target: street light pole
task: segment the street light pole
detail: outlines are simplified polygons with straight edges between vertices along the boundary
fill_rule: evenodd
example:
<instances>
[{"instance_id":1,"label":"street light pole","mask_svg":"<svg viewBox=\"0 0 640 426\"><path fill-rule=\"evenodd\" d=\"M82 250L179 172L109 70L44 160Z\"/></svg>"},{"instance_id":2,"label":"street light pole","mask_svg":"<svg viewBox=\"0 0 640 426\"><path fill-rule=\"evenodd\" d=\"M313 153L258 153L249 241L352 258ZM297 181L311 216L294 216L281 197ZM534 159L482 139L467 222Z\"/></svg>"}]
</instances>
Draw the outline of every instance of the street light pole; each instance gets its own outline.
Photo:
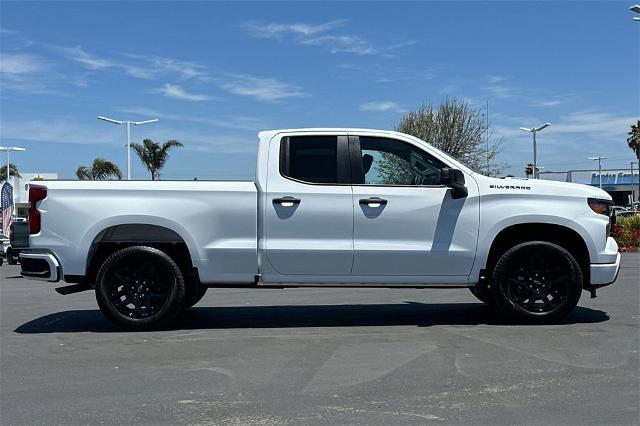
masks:
<instances>
[{"instance_id":1,"label":"street light pole","mask_svg":"<svg viewBox=\"0 0 640 426\"><path fill-rule=\"evenodd\" d=\"M150 120L136 122L127 120L125 121L112 119L104 116L98 116L97 118L104 121L119 125L126 124L127 140L127 180L131 180L131 161L130 157L131 139L131 125L140 125L152 123L160 121L158 119L154 119Z\"/></svg>"},{"instance_id":2,"label":"street light pole","mask_svg":"<svg viewBox=\"0 0 640 426\"><path fill-rule=\"evenodd\" d=\"M602 185L601 166L601 160L606 159L606 157L600 156L596 157L588 157L589 160L596 160L598 161L598 165L599 183L599 188L602 189Z\"/></svg>"},{"instance_id":3,"label":"street light pole","mask_svg":"<svg viewBox=\"0 0 640 426\"><path fill-rule=\"evenodd\" d=\"M635 200L635 191L634 184L635 186L634 179L634 167L633 169L634 163L638 163L639 179L638 191L639 189L638 198L639 202L640 200L640 162L632 161L630 162L631 170L631 179L630 179L632 195L631 203L632 207Z\"/></svg>"},{"instance_id":4,"label":"street light pole","mask_svg":"<svg viewBox=\"0 0 640 426\"><path fill-rule=\"evenodd\" d=\"M26 149L25 148L17 147L0 147L0 151L6 151L7 155L7 159L6 182L9 183L10 173L10 153L11 151L18 152L26 151ZM12 196L13 211L15 212L15 197Z\"/></svg>"},{"instance_id":5,"label":"street light pole","mask_svg":"<svg viewBox=\"0 0 640 426\"><path fill-rule=\"evenodd\" d=\"M632 6L631 5L629 9L634 12L639 13L640 13L640 4L636 4ZM633 17L633 20L638 21L640 21L640 17Z\"/></svg>"},{"instance_id":6,"label":"street light pole","mask_svg":"<svg viewBox=\"0 0 640 426\"><path fill-rule=\"evenodd\" d=\"M537 166L537 148L536 133L542 130L551 125L551 123L545 123L538 127L528 128L520 127L521 130L533 133L533 179L538 179Z\"/></svg>"}]
</instances>

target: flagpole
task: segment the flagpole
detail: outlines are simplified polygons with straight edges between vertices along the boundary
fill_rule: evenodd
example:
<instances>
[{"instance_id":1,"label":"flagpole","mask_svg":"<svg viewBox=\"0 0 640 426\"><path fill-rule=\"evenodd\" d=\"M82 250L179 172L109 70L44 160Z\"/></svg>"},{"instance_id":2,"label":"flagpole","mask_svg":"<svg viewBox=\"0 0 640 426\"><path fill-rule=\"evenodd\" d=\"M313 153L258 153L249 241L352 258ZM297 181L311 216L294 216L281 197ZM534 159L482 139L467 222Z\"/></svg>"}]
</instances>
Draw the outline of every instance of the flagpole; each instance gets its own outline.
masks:
<instances>
[{"instance_id":1,"label":"flagpole","mask_svg":"<svg viewBox=\"0 0 640 426\"><path fill-rule=\"evenodd\" d=\"M6 151L7 155L7 166L6 183L11 184L9 180L10 176L10 151L14 151L18 152L27 150L25 148L17 147L6 147L0 146L0 151ZM16 214L15 205L14 188L12 184L12 189L11 193L13 214Z\"/></svg>"}]
</instances>

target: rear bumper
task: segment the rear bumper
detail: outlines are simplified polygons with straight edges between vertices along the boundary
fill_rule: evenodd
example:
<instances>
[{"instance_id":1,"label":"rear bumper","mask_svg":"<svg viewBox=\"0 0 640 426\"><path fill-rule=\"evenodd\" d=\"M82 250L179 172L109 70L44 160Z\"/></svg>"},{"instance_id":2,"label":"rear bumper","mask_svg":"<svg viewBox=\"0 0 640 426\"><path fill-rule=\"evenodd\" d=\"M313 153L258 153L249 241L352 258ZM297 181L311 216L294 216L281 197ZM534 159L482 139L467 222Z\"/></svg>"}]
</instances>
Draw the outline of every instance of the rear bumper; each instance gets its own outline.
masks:
<instances>
[{"instance_id":1,"label":"rear bumper","mask_svg":"<svg viewBox=\"0 0 640 426\"><path fill-rule=\"evenodd\" d=\"M55 282L59 281L61 276L60 263L54 255L50 253L21 252L20 254L21 274L23 277L36 280Z\"/></svg>"},{"instance_id":2,"label":"rear bumper","mask_svg":"<svg viewBox=\"0 0 640 426\"><path fill-rule=\"evenodd\" d=\"M590 269L591 285L597 287L604 286L613 283L617 278L619 272L621 256L618 252L614 263L596 264L591 264Z\"/></svg>"}]
</instances>

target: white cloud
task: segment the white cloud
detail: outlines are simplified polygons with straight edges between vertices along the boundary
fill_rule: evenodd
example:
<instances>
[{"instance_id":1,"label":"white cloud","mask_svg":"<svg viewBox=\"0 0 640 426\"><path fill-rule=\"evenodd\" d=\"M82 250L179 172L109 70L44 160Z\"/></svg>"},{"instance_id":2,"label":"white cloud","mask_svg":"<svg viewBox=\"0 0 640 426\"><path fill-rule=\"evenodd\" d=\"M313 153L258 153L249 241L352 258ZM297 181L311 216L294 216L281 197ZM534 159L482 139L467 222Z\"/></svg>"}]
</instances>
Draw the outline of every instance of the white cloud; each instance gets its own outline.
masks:
<instances>
[{"instance_id":1,"label":"white cloud","mask_svg":"<svg viewBox=\"0 0 640 426\"><path fill-rule=\"evenodd\" d=\"M227 76L219 81L220 87L224 90L235 95L251 97L258 100L270 102L277 101L288 98L297 98L309 96L302 91L300 87L288 83L282 82L274 78L269 78L257 77L244 74L233 74Z\"/></svg>"},{"instance_id":2,"label":"white cloud","mask_svg":"<svg viewBox=\"0 0 640 426\"><path fill-rule=\"evenodd\" d=\"M400 113L407 111L395 102L389 101L375 101L361 104L359 108L361 111L370 112L386 112L390 111Z\"/></svg>"},{"instance_id":3,"label":"white cloud","mask_svg":"<svg viewBox=\"0 0 640 426\"><path fill-rule=\"evenodd\" d=\"M254 21L246 23L244 26L252 37L282 39L292 40L297 44L322 47L331 53L349 53L357 55L368 55L391 56L391 52L415 43L412 41L384 47L376 47L362 37L351 34L339 34L332 31L345 26L346 20L334 20L319 24L301 23L267 23Z\"/></svg>"},{"instance_id":4,"label":"white cloud","mask_svg":"<svg viewBox=\"0 0 640 426\"><path fill-rule=\"evenodd\" d=\"M619 116L604 112L581 111L568 114L561 116L560 119L552 123L550 127L544 130L545 135L571 134L580 135L601 140L619 139L624 141L630 125L636 121L638 117L630 116ZM516 120L512 120L513 126L501 125L494 126L494 134L499 137L512 138L523 137L530 138L530 134L526 133L518 128L520 126L526 126L532 123L543 123L545 120L529 118L525 120L521 119Z\"/></svg>"},{"instance_id":5,"label":"white cloud","mask_svg":"<svg viewBox=\"0 0 640 426\"><path fill-rule=\"evenodd\" d=\"M92 70L103 70L111 68L119 69L133 77L143 79L152 79L169 75L174 75L184 79L197 78L205 76L204 67L196 63L184 61L152 55L121 54L121 58L108 58L102 57L89 53L80 46L71 47L67 46L50 45L46 45L48 48L72 61L78 62L86 68ZM122 59L127 57L129 61Z\"/></svg>"},{"instance_id":6,"label":"white cloud","mask_svg":"<svg viewBox=\"0 0 640 426\"><path fill-rule=\"evenodd\" d=\"M40 120L29 120L19 121L3 120L0 129L1 140L18 140L44 142L59 143L84 144L109 144L122 143L122 136L121 129L117 129L116 126L102 126L81 124L76 120L61 118L60 119Z\"/></svg>"},{"instance_id":7,"label":"white cloud","mask_svg":"<svg viewBox=\"0 0 640 426\"><path fill-rule=\"evenodd\" d=\"M177 85L170 84L166 84L161 88L157 89L156 91L163 94L166 97L182 100L198 102L201 101L206 101L211 99L211 97L207 95L202 94L190 93L186 91L181 87Z\"/></svg>"},{"instance_id":8,"label":"white cloud","mask_svg":"<svg viewBox=\"0 0 640 426\"><path fill-rule=\"evenodd\" d=\"M554 99L550 99L548 100L536 100L532 102L532 105L537 107L546 108L555 107L567 103L567 101L566 100Z\"/></svg>"},{"instance_id":9,"label":"white cloud","mask_svg":"<svg viewBox=\"0 0 640 426\"><path fill-rule=\"evenodd\" d=\"M20 76L26 74L31 74L43 71L48 66L45 60L38 56L30 54L2 54L0 57L0 73L9 78Z\"/></svg>"},{"instance_id":10,"label":"white cloud","mask_svg":"<svg viewBox=\"0 0 640 426\"><path fill-rule=\"evenodd\" d=\"M304 45L323 46L331 53L352 53L358 55L377 55L382 53L382 51L376 48L360 37L351 35L325 35L317 37L305 38L299 42Z\"/></svg>"},{"instance_id":11,"label":"white cloud","mask_svg":"<svg viewBox=\"0 0 640 426\"><path fill-rule=\"evenodd\" d=\"M214 83L221 89L229 93L240 96L248 96L260 101L272 102L288 98L296 98L308 96L299 86L281 81L275 78L259 77L246 74L215 74L207 67L197 63L156 56L126 54L122 54L121 58L127 58L131 61L126 62L121 59L108 59L88 53L81 47L47 46L51 49L91 70L119 69L133 77L143 79L155 79L165 76L176 76L184 80L192 79L200 83ZM203 101L215 99L213 96L196 93L189 93L179 85L171 84L167 84L154 91L171 98L192 101ZM295 31L312 33L322 30L299 27Z\"/></svg>"},{"instance_id":12,"label":"white cloud","mask_svg":"<svg viewBox=\"0 0 640 426\"><path fill-rule=\"evenodd\" d=\"M553 126L553 130L558 133L589 133L597 137L618 138L626 140L626 135L631 124L637 122L637 116L617 116L609 113L588 111L582 111L562 116L560 121Z\"/></svg>"},{"instance_id":13,"label":"white cloud","mask_svg":"<svg viewBox=\"0 0 640 426\"><path fill-rule=\"evenodd\" d=\"M256 132L261 129L271 127L262 120L257 118L244 116L205 117L188 115L166 113L146 107L140 107L134 106L132 107L122 107L117 109L118 112L139 116L141 119L156 118L163 120L205 124L223 128L238 130L246 130Z\"/></svg>"},{"instance_id":14,"label":"white cloud","mask_svg":"<svg viewBox=\"0 0 640 426\"><path fill-rule=\"evenodd\" d=\"M116 66L117 64L110 60L98 57L88 53L80 46L71 47L67 46L56 46L50 45L49 48L54 51L64 56L69 59L77 62L89 69L96 70L104 69Z\"/></svg>"},{"instance_id":15,"label":"white cloud","mask_svg":"<svg viewBox=\"0 0 640 426\"><path fill-rule=\"evenodd\" d=\"M0 55L0 75L2 78L2 90L8 90L19 91L31 94L62 96L69 96L68 91L60 90L58 86L63 80L61 76L55 70L50 63L40 56L29 54L17 53L19 54L4 54Z\"/></svg>"},{"instance_id":16,"label":"white cloud","mask_svg":"<svg viewBox=\"0 0 640 426\"><path fill-rule=\"evenodd\" d=\"M0 145L13 140L46 143L101 145L122 146L123 142L122 129L117 126L108 126L97 123L93 125L79 123L75 120L67 118L61 119L25 120L10 121L3 120L0 126ZM170 139L177 139L185 144L185 150L221 153L248 153L255 152L255 136L244 137L234 134L225 135L218 133L204 132L200 133L190 130L185 130L185 125L174 128L163 126L145 126L144 133L139 129L136 134L137 138L150 138L157 141L162 141Z\"/></svg>"},{"instance_id":17,"label":"white cloud","mask_svg":"<svg viewBox=\"0 0 640 426\"><path fill-rule=\"evenodd\" d=\"M254 21L245 23L244 27L255 37L262 38L277 38L286 35L299 35L308 36L329 31L330 30L344 26L346 22L345 20L335 20L320 24L298 23L293 23L289 24L283 23L263 23Z\"/></svg>"}]
</instances>

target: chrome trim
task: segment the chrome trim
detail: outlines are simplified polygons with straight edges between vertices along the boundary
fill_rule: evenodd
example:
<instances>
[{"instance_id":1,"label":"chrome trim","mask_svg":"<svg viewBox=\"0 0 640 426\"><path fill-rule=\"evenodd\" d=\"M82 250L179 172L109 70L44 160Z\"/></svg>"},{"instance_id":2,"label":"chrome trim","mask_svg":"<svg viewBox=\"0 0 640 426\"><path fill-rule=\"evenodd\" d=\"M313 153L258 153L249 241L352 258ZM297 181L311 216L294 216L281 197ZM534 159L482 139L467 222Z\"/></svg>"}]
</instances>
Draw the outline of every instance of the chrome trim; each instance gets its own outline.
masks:
<instances>
[{"instance_id":1,"label":"chrome trim","mask_svg":"<svg viewBox=\"0 0 640 426\"><path fill-rule=\"evenodd\" d=\"M41 253L25 252L21 252L19 256L21 258L39 260L44 260L47 262L49 270L49 276L47 277L38 276L38 272L29 273L29 270L24 273L21 269L21 275L26 278L30 279L37 280L52 282L58 282L60 279L60 265L58 261L53 254L49 253Z\"/></svg>"}]
</instances>

